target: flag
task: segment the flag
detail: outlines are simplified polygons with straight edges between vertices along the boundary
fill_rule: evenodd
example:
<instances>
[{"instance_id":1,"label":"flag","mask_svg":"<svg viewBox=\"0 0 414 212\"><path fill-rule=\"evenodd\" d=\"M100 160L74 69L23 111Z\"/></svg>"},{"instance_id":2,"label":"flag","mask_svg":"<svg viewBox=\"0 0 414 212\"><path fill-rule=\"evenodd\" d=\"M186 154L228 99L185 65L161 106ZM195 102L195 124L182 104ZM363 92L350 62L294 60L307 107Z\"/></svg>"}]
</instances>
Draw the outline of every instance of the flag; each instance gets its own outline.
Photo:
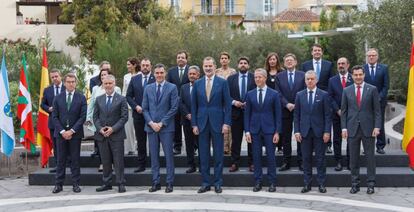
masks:
<instances>
[{"instance_id":1,"label":"flag","mask_svg":"<svg viewBox=\"0 0 414 212\"><path fill-rule=\"evenodd\" d=\"M41 74L40 90L39 99L39 106L37 128L37 143L41 148L41 164L44 168L47 164L53 147L50 132L48 126L48 119L51 118L47 112L43 110L40 106L43 96L44 89L48 87L49 85L48 60L47 59L46 49L44 46L43 51L43 56Z\"/></svg>"},{"instance_id":2,"label":"flag","mask_svg":"<svg viewBox=\"0 0 414 212\"><path fill-rule=\"evenodd\" d=\"M10 101L10 95L8 78L6 65L5 58L5 52L3 51L2 61L1 65L0 86L0 116L1 146L1 152L5 154L6 156L10 157L14 149L15 145L15 137L13 123L11 108Z\"/></svg>"},{"instance_id":3,"label":"flag","mask_svg":"<svg viewBox=\"0 0 414 212\"><path fill-rule=\"evenodd\" d=\"M20 128L20 143L29 151L33 153L36 151L34 131L32 117L32 104L31 100L29 82L29 78L28 73L26 67L26 59L24 53L23 55L22 62L22 66L20 71L20 75L19 92L18 99L17 116L20 120L21 125Z\"/></svg>"},{"instance_id":4,"label":"flag","mask_svg":"<svg viewBox=\"0 0 414 212\"><path fill-rule=\"evenodd\" d=\"M410 63L410 67L408 83L408 89L406 109L406 113L404 125L404 129L402 147L404 151L408 154L409 158L409 165L413 170L414 168L414 44L413 42L412 47Z\"/></svg>"}]
</instances>

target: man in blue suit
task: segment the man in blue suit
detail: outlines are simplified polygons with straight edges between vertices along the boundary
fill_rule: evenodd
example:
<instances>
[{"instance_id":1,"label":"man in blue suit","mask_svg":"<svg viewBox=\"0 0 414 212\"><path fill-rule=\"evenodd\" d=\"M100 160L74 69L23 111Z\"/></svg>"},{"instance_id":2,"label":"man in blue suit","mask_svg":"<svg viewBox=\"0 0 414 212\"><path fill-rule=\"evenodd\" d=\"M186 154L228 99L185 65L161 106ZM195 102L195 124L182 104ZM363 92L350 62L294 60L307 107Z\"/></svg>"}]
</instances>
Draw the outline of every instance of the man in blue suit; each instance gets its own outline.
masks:
<instances>
[{"instance_id":1,"label":"man in blue suit","mask_svg":"<svg viewBox=\"0 0 414 212\"><path fill-rule=\"evenodd\" d=\"M330 135L332 124L332 111L329 94L326 92L316 87L317 81L317 73L312 70L306 72L305 77L305 82L307 86L307 89L301 91L297 94L295 102L294 120L295 132L295 137L297 141L301 142L301 147L303 160L304 178L304 186L301 192L304 193L311 191L312 173L312 153L315 152L315 157L317 169L317 179L319 186L319 192L326 193L325 183L326 179L326 169L325 158L326 144L330 139Z\"/></svg>"},{"instance_id":2,"label":"man in blue suit","mask_svg":"<svg viewBox=\"0 0 414 212\"><path fill-rule=\"evenodd\" d=\"M52 139L53 149L53 155L54 155L53 159L57 165L58 152L57 149L56 139L54 136L54 127L52 115L53 109L53 101L55 97L65 90L65 88L62 82L61 77L60 71L57 69L52 69L49 73L50 78L53 84L43 90L43 95L40 107L49 114L48 125L49 130L51 139ZM50 173L55 173L57 169L53 168L55 169L50 169Z\"/></svg>"},{"instance_id":3,"label":"man in blue suit","mask_svg":"<svg viewBox=\"0 0 414 212\"><path fill-rule=\"evenodd\" d=\"M181 118L183 126L185 139L186 150L187 162L189 166L185 173L192 173L196 172L195 152L198 148L198 136L194 135L192 128L191 121L192 117L191 110L191 93L192 93L195 81L200 78L200 70L198 66L190 66L188 72L189 83L182 85L180 93L181 93L180 104Z\"/></svg>"},{"instance_id":4,"label":"man in blue suit","mask_svg":"<svg viewBox=\"0 0 414 212\"><path fill-rule=\"evenodd\" d=\"M244 122L243 114L245 106L245 99L247 92L255 88L254 77L252 73L248 72L249 66L249 59L246 57L240 57L238 60L238 66L239 72L228 77L227 81L229 85L231 100L232 98L232 122L231 131L232 137L231 152L232 164L229 170L231 172L238 171L240 162L240 157L243 134L244 126L243 120ZM249 171L253 173L252 154L252 147L250 143L248 143L248 159Z\"/></svg>"},{"instance_id":5,"label":"man in blue suit","mask_svg":"<svg viewBox=\"0 0 414 212\"><path fill-rule=\"evenodd\" d=\"M255 180L255 185L253 189L254 192L259 192L262 188L262 167L261 163L262 155L262 148L264 145L266 149L267 167L267 173L269 181L269 185L268 192L276 192L276 167L275 146L279 141L279 134L282 129L281 124L282 116L280 100L278 92L266 86L267 74L266 70L262 69L257 69L254 74L255 81L257 88L248 92L245 100L246 102L244 114L244 124L247 142L252 143L253 149L254 176Z\"/></svg>"},{"instance_id":6,"label":"man in blue suit","mask_svg":"<svg viewBox=\"0 0 414 212\"><path fill-rule=\"evenodd\" d=\"M194 134L199 136L200 167L202 176L202 185L198 191L198 193L204 193L210 190L210 141L212 140L213 147L214 167L214 184L216 193L221 193L223 180L222 179L224 146L223 139L223 134L228 133L231 123L231 99L228 84L224 79L215 76L215 71L216 67L215 60L211 57L206 57L203 61L203 69L205 73L205 76L197 81L194 86L192 93L192 101L191 110L192 118L191 120Z\"/></svg>"},{"instance_id":7,"label":"man in blue suit","mask_svg":"<svg viewBox=\"0 0 414 212\"><path fill-rule=\"evenodd\" d=\"M159 159L160 143L161 143L166 160L166 168L167 172L165 193L169 193L173 191L174 171L173 142L173 137L175 129L174 117L178 109L178 102L179 100L177 88L174 84L170 83L165 80L166 72L164 64L157 64L154 68L154 75L156 79L156 82L149 85L144 91L142 108L145 119L145 130L148 134L151 161L152 181L152 186L149 190L149 192L154 192L161 189L160 182L160 174L159 170L160 168Z\"/></svg>"},{"instance_id":8,"label":"man in blue suit","mask_svg":"<svg viewBox=\"0 0 414 212\"><path fill-rule=\"evenodd\" d=\"M364 65L365 78L364 81L372 85L376 86L379 94L380 99L381 111L381 127L379 136L376 139L376 143L377 153L381 154L385 154L384 148L386 144L385 137L384 120L385 110L387 103L387 98L389 86L389 81L388 66L384 64L378 63L378 49L372 48L367 51L366 55L368 59L368 63Z\"/></svg>"},{"instance_id":9,"label":"man in blue suit","mask_svg":"<svg viewBox=\"0 0 414 212\"><path fill-rule=\"evenodd\" d=\"M146 160L147 154L147 135L144 129L145 125L145 120L143 114L142 107L143 95L145 87L150 84L155 82L155 78L151 72L151 61L147 58L141 59L141 74L138 74L132 77L129 85L127 91L126 98L128 103L133 110L133 119L135 135L137 140L138 162L138 168L133 171L136 172L141 172L145 171Z\"/></svg>"},{"instance_id":10,"label":"man in blue suit","mask_svg":"<svg viewBox=\"0 0 414 212\"><path fill-rule=\"evenodd\" d=\"M52 115L54 123L54 135L57 140L58 160L55 181L55 186L52 192L54 193L58 193L62 191L62 187L65 179L66 161L68 153L71 159L71 171L73 187L73 192L78 193L82 191L79 186L80 176L80 156L81 140L84 136L83 129L83 125L86 119L87 104L85 96L81 93L75 91L77 78L75 74L69 73L64 76L65 88L67 89L56 97L53 103L53 110Z\"/></svg>"},{"instance_id":11,"label":"man in blue suit","mask_svg":"<svg viewBox=\"0 0 414 212\"><path fill-rule=\"evenodd\" d=\"M283 109L282 112L282 121L283 131L281 136L281 140L283 144L283 163L279 170L280 171L285 171L290 169L291 156L292 152L292 148L291 141L292 143L293 120L293 115L295 107L295 100L297 92L302 91L305 87L305 81L304 83L305 74L304 72L296 70L296 65L297 63L296 56L290 53L284 56L284 63L286 70L279 73L276 77L276 90L280 93L281 97L281 101ZM302 166L301 149L300 144L301 143L297 142L297 159L299 170L302 170Z\"/></svg>"},{"instance_id":12,"label":"man in blue suit","mask_svg":"<svg viewBox=\"0 0 414 212\"><path fill-rule=\"evenodd\" d=\"M342 130L340 125L341 109L340 110L343 90L346 87L353 84L352 75L348 73L349 65L350 65L348 59L344 57L340 57L337 62L337 66L338 74L330 78L328 86L328 92L332 100L333 118L333 138L334 156L337 163L336 168L335 166L335 171L342 171L342 138L341 133L342 135ZM346 163L345 163L349 169L349 153L348 144L347 142L346 156L347 154Z\"/></svg>"},{"instance_id":13,"label":"man in blue suit","mask_svg":"<svg viewBox=\"0 0 414 212\"><path fill-rule=\"evenodd\" d=\"M171 83L175 84L179 92L181 91L181 86L189 82L188 75L188 64L187 66L188 58L188 54L186 51L182 50L176 54L176 58L177 66L170 68L168 71L166 80ZM174 147L174 154L176 155L181 154L182 142L182 133L181 116L180 111L178 111L175 117L175 124ZM178 95L180 96L180 93Z\"/></svg>"}]
</instances>

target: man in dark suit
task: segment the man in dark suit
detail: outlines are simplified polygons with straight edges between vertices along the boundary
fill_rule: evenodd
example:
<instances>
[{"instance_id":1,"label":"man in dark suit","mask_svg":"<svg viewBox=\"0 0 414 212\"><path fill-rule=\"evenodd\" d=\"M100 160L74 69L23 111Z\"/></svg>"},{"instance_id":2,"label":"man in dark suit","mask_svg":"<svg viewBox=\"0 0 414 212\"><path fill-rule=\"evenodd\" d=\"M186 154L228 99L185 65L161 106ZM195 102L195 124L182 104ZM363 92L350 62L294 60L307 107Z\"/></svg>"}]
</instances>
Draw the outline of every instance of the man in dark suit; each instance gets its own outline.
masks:
<instances>
[{"instance_id":1,"label":"man in dark suit","mask_svg":"<svg viewBox=\"0 0 414 212\"><path fill-rule=\"evenodd\" d=\"M328 92L332 100L333 118L333 138L334 156L337 163L336 168L335 166L335 171L342 171L342 148L341 125L340 121L341 113L341 102L343 90L346 87L353 84L352 76L348 72L349 67L349 63L348 58L342 57L338 59L337 64L338 74L330 78L328 86ZM347 143L346 154L347 156L345 165L349 168L349 154L348 141Z\"/></svg>"},{"instance_id":2,"label":"man in dark suit","mask_svg":"<svg viewBox=\"0 0 414 212\"><path fill-rule=\"evenodd\" d=\"M232 121L231 132L232 136L231 151L232 164L228 171L233 172L240 170L239 169L241 148L243 135L244 126L244 120L243 116L245 104L245 99L247 92L255 88L256 86L254 82L254 75L248 71L249 67L249 59L246 57L240 57L238 60L238 74L231 75L227 79L228 85L229 83L230 94L232 101ZM248 143L248 159L249 171L253 173L252 154L252 147L251 143Z\"/></svg>"},{"instance_id":3,"label":"man in dark suit","mask_svg":"<svg viewBox=\"0 0 414 212\"><path fill-rule=\"evenodd\" d=\"M315 71L310 70L305 73L305 82L307 86L307 89L301 91L296 95L294 115L295 137L301 144L301 148L303 160L304 180L304 186L300 193L306 193L311 190L312 176L312 155L314 151L317 169L317 178L320 193L326 193L325 183L326 179L326 170L325 159L326 143L329 141L332 124L332 111L329 94L326 92L316 87L317 81L317 75Z\"/></svg>"},{"instance_id":4,"label":"man in dark suit","mask_svg":"<svg viewBox=\"0 0 414 212\"><path fill-rule=\"evenodd\" d=\"M188 64L187 66L188 58L188 53L185 51L179 51L176 55L177 66L170 68L167 75L166 80L171 83L175 84L179 92L181 90L181 86L189 82L188 75ZM180 111L178 111L175 117L175 124L174 147L174 155L176 155L181 154L182 142L182 133L181 116ZM180 92L179 95L180 97Z\"/></svg>"},{"instance_id":5,"label":"man in dark suit","mask_svg":"<svg viewBox=\"0 0 414 212\"><path fill-rule=\"evenodd\" d=\"M364 81L372 85L376 86L379 94L381 109L381 127L379 136L376 139L376 143L377 153L381 154L385 154L384 148L386 144L386 139L385 135L384 122L385 110L387 103L387 97L389 86L389 81L388 66L384 64L378 63L378 49L372 48L367 51L366 55L367 57L368 63L364 65L365 78Z\"/></svg>"},{"instance_id":6,"label":"man in dark suit","mask_svg":"<svg viewBox=\"0 0 414 212\"><path fill-rule=\"evenodd\" d=\"M181 118L183 126L185 139L186 150L187 162L189 166L185 173L194 173L196 170L196 164L194 156L195 152L198 148L198 136L194 135L191 124L192 115L191 114L191 95L194 85L195 81L200 78L200 70L198 66L190 66L188 72L189 83L182 85L180 93L181 93L180 104Z\"/></svg>"},{"instance_id":7,"label":"man in dark suit","mask_svg":"<svg viewBox=\"0 0 414 212\"><path fill-rule=\"evenodd\" d=\"M200 166L202 177L202 185L198 191L198 193L204 193L210 190L210 141L212 140L213 147L214 167L214 185L216 193L221 193L223 180L222 179L224 146L223 134L228 133L231 123L231 99L228 84L224 79L215 76L215 71L216 67L215 60L211 57L206 57L203 61L203 69L205 73L204 77L196 81L192 93L192 100L191 111L192 117L191 121L193 128L193 132L195 135L199 135L199 144Z\"/></svg>"},{"instance_id":8,"label":"man in dark suit","mask_svg":"<svg viewBox=\"0 0 414 212\"><path fill-rule=\"evenodd\" d=\"M178 109L179 100L177 88L174 84L170 83L165 80L166 72L164 64L157 64L154 68L154 75L156 79L156 82L148 86L144 91L142 107L145 119L145 130L148 134L151 161L152 181L152 186L149 190L149 192L154 192L161 189L160 182L160 171L159 173L160 166L159 161L160 143L161 143L165 157L167 174L166 179L166 185L165 192L169 193L173 191L174 172L173 141L173 137L175 128L174 117Z\"/></svg>"},{"instance_id":9,"label":"man in dark suit","mask_svg":"<svg viewBox=\"0 0 414 212\"><path fill-rule=\"evenodd\" d=\"M305 72L309 70L314 70L317 74L318 81L317 86L319 88L325 91L328 91L328 86L329 80L333 75L334 77L333 67L333 63L329 61L322 59L323 53L323 49L321 45L319 44L313 44L311 48L311 50L312 60L305 61L302 65L302 66L301 70ZM332 152L332 142L330 141L329 140L327 149L327 153L331 154Z\"/></svg>"},{"instance_id":10,"label":"man in dark suit","mask_svg":"<svg viewBox=\"0 0 414 212\"><path fill-rule=\"evenodd\" d=\"M57 147L56 139L54 136L54 127L52 115L53 109L53 101L55 97L65 90L65 88L62 82L61 77L60 71L57 69L52 69L49 73L50 78L53 84L44 89L43 94L42 100L40 105L43 110L49 114L48 125L49 130L50 132L50 136L52 140L53 144L53 155L54 155L53 159L56 165L59 152L58 154ZM50 169L50 173L54 173L56 172L56 168L52 168L54 169Z\"/></svg>"},{"instance_id":11,"label":"man in dark suit","mask_svg":"<svg viewBox=\"0 0 414 212\"><path fill-rule=\"evenodd\" d=\"M285 171L290 169L291 156L292 152L292 146L293 116L294 111L295 107L295 100L297 92L305 89L305 73L301 71L296 70L296 65L297 63L296 56L290 53L284 56L284 63L286 70L279 73L276 78L276 90L280 93L281 97L281 101L283 109L282 112L282 121L283 131L281 136L281 140L283 144L283 163L279 170L280 171ZM302 166L301 149L300 144L301 143L297 142L297 159L299 170L303 170Z\"/></svg>"},{"instance_id":12,"label":"man in dark suit","mask_svg":"<svg viewBox=\"0 0 414 212\"><path fill-rule=\"evenodd\" d=\"M279 141L279 133L281 132L282 128L281 124L282 116L280 100L278 92L266 86L267 72L263 69L257 69L254 74L255 82L257 89L254 89L248 92L245 100L244 123L246 134L246 138L247 142L252 143L253 149L254 176L255 180L254 192L259 192L262 188L262 167L261 163L262 155L262 148L264 145L266 149L267 167L267 172L269 183L268 192L276 192L276 167L275 146Z\"/></svg>"},{"instance_id":13,"label":"man in dark suit","mask_svg":"<svg viewBox=\"0 0 414 212\"><path fill-rule=\"evenodd\" d=\"M138 162L138 168L133 171L136 172L141 172L145 171L146 160L147 154L147 135L144 129L145 127L145 120L143 114L142 107L142 103L144 90L147 85L155 82L155 78L151 73L151 62L147 57L141 60L141 74L136 75L132 77L129 85L127 91L126 98L128 103L133 110L133 120L134 126L135 136L137 140Z\"/></svg>"},{"instance_id":14,"label":"man in dark suit","mask_svg":"<svg viewBox=\"0 0 414 212\"><path fill-rule=\"evenodd\" d=\"M80 176L80 154L81 140L83 137L83 125L86 119L87 104L85 96L79 92L75 91L77 78L75 74L69 73L64 76L64 82L66 90L57 96L53 102L53 110L52 115L54 123L54 135L57 140L58 160L55 181L55 186L52 192L54 193L58 193L62 191L62 187L65 179L65 168L67 155L69 154L71 159L71 171L73 187L73 191L76 193L82 192L79 186Z\"/></svg>"},{"instance_id":15,"label":"man in dark suit","mask_svg":"<svg viewBox=\"0 0 414 212\"><path fill-rule=\"evenodd\" d=\"M103 86L105 90L105 94L98 97L95 102L94 113L94 124L96 128L95 137L97 141L101 159L103 166L103 185L95 190L100 192L112 189L112 164L114 166L119 193L123 193L127 190L125 189L124 166L124 144L123 142L126 137L124 126L128 119L128 108L126 98L115 92L115 77L112 75L108 75L103 80Z\"/></svg>"},{"instance_id":16,"label":"man in dark suit","mask_svg":"<svg viewBox=\"0 0 414 212\"><path fill-rule=\"evenodd\" d=\"M365 74L362 66L354 66L352 69L352 77L354 81L354 84L345 88L343 92L341 104L341 118L342 136L344 139L348 139L350 151L350 162L352 185L350 192L352 194L359 192L360 188L359 168L360 166L359 162L361 141L362 141L367 162L367 194L374 194L375 178L375 171L376 167L375 160L375 137L379 136L381 125L381 110L379 100L379 95L376 87L365 82L364 81Z\"/></svg>"}]
</instances>

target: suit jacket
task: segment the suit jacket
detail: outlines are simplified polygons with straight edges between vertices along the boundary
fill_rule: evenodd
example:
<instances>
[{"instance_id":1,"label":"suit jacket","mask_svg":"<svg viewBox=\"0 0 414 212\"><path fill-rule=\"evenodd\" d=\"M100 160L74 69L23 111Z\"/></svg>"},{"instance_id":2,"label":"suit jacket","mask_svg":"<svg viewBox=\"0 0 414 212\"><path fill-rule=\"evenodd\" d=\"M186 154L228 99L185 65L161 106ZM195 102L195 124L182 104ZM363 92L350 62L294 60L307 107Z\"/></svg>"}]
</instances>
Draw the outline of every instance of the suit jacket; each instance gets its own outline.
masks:
<instances>
[{"instance_id":1,"label":"suit jacket","mask_svg":"<svg viewBox=\"0 0 414 212\"><path fill-rule=\"evenodd\" d=\"M135 109L137 105L141 106L142 107L144 88L142 84L142 74L139 74L132 77L128 87L126 97L127 101L133 112L133 118L136 119L142 118L142 114L138 114ZM155 82L155 78L154 78L153 74L150 74L148 81L147 86L150 84Z\"/></svg>"},{"instance_id":2,"label":"suit jacket","mask_svg":"<svg viewBox=\"0 0 414 212\"><path fill-rule=\"evenodd\" d=\"M332 100L331 102L332 104L333 112L335 112L335 113L340 109L341 105L342 93L343 93L342 80L339 74L337 74L329 79L328 90L328 92ZM353 80L351 76L351 73L348 73L348 76L346 80L346 85L345 87L349 86L353 84Z\"/></svg>"},{"instance_id":3,"label":"suit jacket","mask_svg":"<svg viewBox=\"0 0 414 212\"><path fill-rule=\"evenodd\" d=\"M301 91L301 90L305 89L306 85L305 84L305 73L301 71L296 70L294 76L294 83L292 91L289 86L288 79L288 71L285 70L277 74L276 81L276 90L278 91L281 96L282 112L283 117L289 117L290 112L289 111L286 107L287 104L290 103L294 104L297 92Z\"/></svg>"},{"instance_id":4,"label":"suit jacket","mask_svg":"<svg viewBox=\"0 0 414 212\"><path fill-rule=\"evenodd\" d=\"M169 132L175 132L175 121L174 117L178 110L178 106L179 100L177 88L174 84L165 81L164 85L163 85L159 102L157 105L156 92L156 87L157 83L153 83L147 86L144 91L144 95L142 105L144 117L146 122L145 129L146 132L153 133L153 129L149 126L149 122L153 121L157 123L162 122L163 126L160 133Z\"/></svg>"},{"instance_id":5,"label":"suit jacket","mask_svg":"<svg viewBox=\"0 0 414 212\"><path fill-rule=\"evenodd\" d=\"M221 133L223 124L231 125L231 99L228 84L225 80L217 76L214 77L214 79L210 96L210 101L207 101L206 90L206 78L205 76L200 79L196 81L193 88L191 102L192 102L191 109L192 118L191 122L193 127L196 125L201 132L205 128L208 123L215 133Z\"/></svg>"},{"instance_id":6,"label":"suit jacket","mask_svg":"<svg viewBox=\"0 0 414 212\"><path fill-rule=\"evenodd\" d=\"M181 90L181 86L187 83L189 83L188 74L188 70L189 66L187 64L184 69L184 74L182 77L182 81L180 80L179 75L179 70L178 66L173 67L169 69L167 75L166 79L167 81L176 85L179 92ZM180 96L180 93L179 94Z\"/></svg>"},{"instance_id":7,"label":"suit jacket","mask_svg":"<svg viewBox=\"0 0 414 212\"><path fill-rule=\"evenodd\" d=\"M387 98L389 86L389 81L388 66L384 64L381 64L377 63L376 68L375 77L372 81L369 64L365 64L364 67L365 77L364 81L372 85L376 86L377 89L379 93L380 101L380 102L385 103L387 102Z\"/></svg>"},{"instance_id":8,"label":"suit jacket","mask_svg":"<svg viewBox=\"0 0 414 212\"><path fill-rule=\"evenodd\" d=\"M294 119L294 133L300 133L303 137L307 137L311 128L316 137L322 137L324 133L331 133L332 119L332 111L329 94L321 89L317 88L315 92L313 103L312 105L309 104L308 97L307 89L302 90L297 94L295 102Z\"/></svg>"},{"instance_id":9,"label":"suit jacket","mask_svg":"<svg viewBox=\"0 0 414 212\"><path fill-rule=\"evenodd\" d=\"M186 115L191 114L191 100L190 87L190 83L185 83L187 84L182 85L180 93L180 107L179 105L182 120L187 120L185 117Z\"/></svg>"},{"instance_id":10,"label":"suit jacket","mask_svg":"<svg viewBox=\"0 0 414 212\"><path fill-rule=\"evenodd\" d=\"M242 100L240 94L239 77L239 73L231 75L227 79L227 80L229 87L231 99L231 101L236 100L236 101L245 102L245 100ZM248 71L247 76L246 93L251 90L257 87L254 81L254 75ZM235 107L236 106L232 105L232 119L235 120L239 118L243 113L243 109Z\"/></svg>"},{"instance_id":11,"label":"suit jacket","mask_svg":"<svg viewBox=\"0 0 414 212\"><path fill-rule=\"evenodd\" d=\"M328 83L330 78L334 75L333 68L333 63L329 61L325 60L322 59L321 62L320 73L317 85L317 87L323 90L327 91L328 89ZM309 61L305 61L302 65L302 69L301 70L305 72L309 70L314 70L316 73L316 69L315 71L313 65L313 60L307 60Z\"/></svg>"},{"instance_id":12,"label":"suit jacket","mask_svg":"<svg viewBox=\"0 0 414 212\"><path fill-rule=\"evenodd\" d=\"M76 133L71 137L74 139L80 139L84 137L83 129L83 125L86 119L87 106L86 99L84 95L76 91L74 92L71 105L69 111L67 110L66 95L66 90L59 94L55 99L53 103L53 110L52 115L55 127L54 136L57 137L61 136L60 132L63 130L68 130L73 129Z\"/></svg>"},{"instance_id":13,"label":"suit jacket","mask_svg":"<svg viewBox=\"0 0 414 212\"><path fill-rule=\"evenodd\" d=\"M105 94L101 95L96 98L93 117L93 121L96 128L95 137L96 140L101 141L105 139L105 138L100 132L101 129L106 126L112 127L113 132L110 136L111 141L122 142L126 138L125 127L124 127L128 119L128 108L126 98L115 92L114 93L109 110L107 110L106 105L107 98Z\"/></svg>"},{"instance_id":14,"label":"suit jacket","mask_svg":"<svg viewBox=\"0 0 414 212\"><path fill-rule=\"evenodd\" d=\"M379 95L376 87L367 83L365 83L362 94L361 103L360 107L357 105L355 89L355 84L352 85L345 88L343 92L341 104L341 129L347 129L349 137L354 137L358 129L358 125L360 125L363 132L364 136L371 137L374 128L381 128L381 116L379 100Z\"/></svg>"},{"instance_id":15,"label":"suit jacket","mask_svg":"<svg viewBox=\"0 0 414 212\"><path fill-rule=\"evenodd\" d=\"M258 94L257 89L254 89L248 92L246 96L246 104L244 114L244 129L246 133L248 132L253 134L257 134L261 131L265 134L282 133L282 127L281 125L282 121L282 112L280 100L279 93L267 86L266 94L262 106L259 105L257 98Z\"/></svg>"},{"instance_id":16,"label":"suit jacket","mask_svg":"<svg viewBox=\"0 0 414 212\"><path fill-rule=\"evenodd\" d=\"M55 97L54 93L55 85L53 84L44 89L43 94L42 100L41 101L41 105L40 105L43 110L49 114L48 125L49 129L54 129L53 119L52 116L52 112L49 112L49 108L52 107L53 107L53 101ZM65 87L62 82L62 85L60 89L60 93L62 93L65 89ZM50 135L53 136L55 135Z\"/></svg>"},{"instance_id":17,"label":"suit jacket","mask_svg":"<svg viewBox=\"0 0 414 212\"><path fill-rule=\"evenodd\" d=\"M90 79L89 86L89 90L92 94L93 89L96 85L100 85L99 77L101 76L98 75L96 76L95 76Z\"/></svg>"}]
</instances>

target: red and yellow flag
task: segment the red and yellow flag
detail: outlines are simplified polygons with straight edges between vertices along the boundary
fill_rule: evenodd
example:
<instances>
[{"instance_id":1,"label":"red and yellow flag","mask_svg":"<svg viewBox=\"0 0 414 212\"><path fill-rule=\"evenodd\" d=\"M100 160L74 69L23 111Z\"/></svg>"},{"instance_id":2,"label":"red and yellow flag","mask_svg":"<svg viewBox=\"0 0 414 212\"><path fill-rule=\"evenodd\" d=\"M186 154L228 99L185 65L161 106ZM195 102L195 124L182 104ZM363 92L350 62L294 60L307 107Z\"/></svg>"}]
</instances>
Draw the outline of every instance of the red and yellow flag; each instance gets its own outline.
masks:
<instances>
[{"instance_id":1,"label":"red and yellow flag","mask_svg":"<svg viewBox=\"0 0 414 212\"><path fill-rule=\"evenodd\" d=\"M39 105L37 129L37 142L40 147L41 145L41 164L44 168L47 164L53 148L50 132L48 126L48 119L50 118L48 113L43 110L40 106L43 97L44 89L48 87L49 85L48 61L47 58L46 49L44 46L43 51L43 57L41 73L40 91L39 100Z\"/></svg>"},{"instance_id":2,"label":"red and yellow flag","mask_svg":"<svg viewBox=\"0 0 414 212\"><path fill-rule=\"evenodd\" d=\"M406 109L406 113L404 125L404 129L402 147L404 151L406 151L409 157L409 165L413 170L414 168L414 44L413 42L412 47L410 63L410 67L408 83L408 89Z\"/></svg>"}]
</instances>

